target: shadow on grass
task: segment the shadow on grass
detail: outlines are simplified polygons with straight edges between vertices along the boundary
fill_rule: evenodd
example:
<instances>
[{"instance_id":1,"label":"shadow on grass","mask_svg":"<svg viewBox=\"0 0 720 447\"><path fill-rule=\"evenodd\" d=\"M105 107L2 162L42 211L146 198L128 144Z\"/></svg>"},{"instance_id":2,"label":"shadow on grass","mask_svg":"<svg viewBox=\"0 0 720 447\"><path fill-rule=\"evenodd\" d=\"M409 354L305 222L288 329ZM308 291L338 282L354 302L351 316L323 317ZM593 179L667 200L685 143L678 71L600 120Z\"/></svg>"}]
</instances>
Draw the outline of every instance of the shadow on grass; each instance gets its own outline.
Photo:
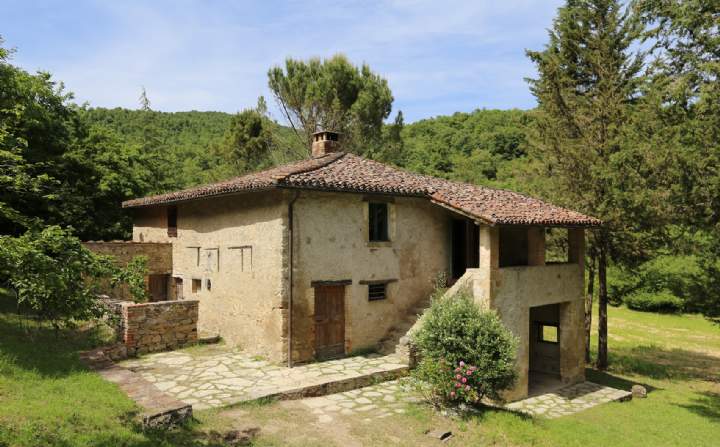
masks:
<instances>
[{"instance_id":1,"label":"shadow on grass","mask_svg":"<svg viewBox=\"0 0 720 447\"><path fill-rule=\"evenodd\" d=\"M692 412L710 420L711 422L720 423L720 393L708 392L710 391L701 393L702 397L694 398L692 403L680 405L680 407L687 409Z\"/></svg>"},{"instance_id":2,"label":"shadow on grass","mask_svg":"<svg viewBox=\"0 0 720 447\"><path fill-rule=\"evenodd\" d=\"M63 377L86 369L79 361L77 351L90 349L103 343L102 329L98 327L93 327L82 329L65 329L55 330L46 324L24 316L13 313L3 312L0 316L0 358L4 359L6 365L26 370L31 370L45 377Z\"/></svg>"},{"instance_id":3,"label":"shadow on grass","mask_svg":"<svg viewBox=\"0 0 720 447\"><path fill-rule=\"evenodd\" d=\"M609 360L612 371L622 374L639 375L659 380L691 380L720 381L720 359L717 357L693 351L682 349L667 349L652 345L645 345L629 348L616 348L611 351Z\"/></svg>"},{"instance_id":4,"label":"shadow on grass","mask_svg":"<svg viewBox=\"0 0 720 447\"><path fill-rule=\"evenodd\" d=\"M631 391L633 385L641 385L645 387L648 393L661 389L642 382L628 380L611 374L606 372L588 368L585 371L586 380L598 384L626 391Z\"/></svg>"}]
</instances>

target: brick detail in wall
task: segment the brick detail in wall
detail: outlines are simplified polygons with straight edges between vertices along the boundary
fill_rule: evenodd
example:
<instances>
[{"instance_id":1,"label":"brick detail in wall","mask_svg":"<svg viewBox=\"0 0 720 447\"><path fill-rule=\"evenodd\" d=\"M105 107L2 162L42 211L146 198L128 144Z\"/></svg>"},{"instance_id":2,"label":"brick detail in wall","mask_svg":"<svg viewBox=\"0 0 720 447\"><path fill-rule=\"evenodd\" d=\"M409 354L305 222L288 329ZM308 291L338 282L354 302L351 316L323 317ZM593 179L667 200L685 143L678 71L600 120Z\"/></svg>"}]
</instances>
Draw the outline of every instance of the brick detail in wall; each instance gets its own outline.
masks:
<instances>
[{"instance_id":1,"label":"brick detail in wall","mask_svg":"<svg viewBox=\"0 0 720 447\"><path fill-rule=\"evenodd\" d=\"M197 342L198 300L184 300L182 301L167 301L139 304L128 302L118 303L121 318L120 327L121 338L127 349L127 354L131 356L145 353L177 349Z\"/></svg>"}]
</instances>

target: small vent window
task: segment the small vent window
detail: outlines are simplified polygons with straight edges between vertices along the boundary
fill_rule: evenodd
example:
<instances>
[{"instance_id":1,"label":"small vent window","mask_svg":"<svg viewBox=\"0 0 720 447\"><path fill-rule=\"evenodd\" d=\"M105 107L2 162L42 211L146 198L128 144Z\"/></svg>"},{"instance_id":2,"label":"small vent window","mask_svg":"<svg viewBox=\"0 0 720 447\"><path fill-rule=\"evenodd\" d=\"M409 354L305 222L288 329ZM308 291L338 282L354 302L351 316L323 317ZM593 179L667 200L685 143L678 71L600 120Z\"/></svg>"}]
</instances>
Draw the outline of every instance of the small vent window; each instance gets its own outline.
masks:
<instances>
[{"instance_id":1,"label":"small vent window","mask_svg":"<svg viewBox=\"0 0 720 447\"><path fill-rule=\"evenodd\" d=\"M192 284L191 282L192 288L192 293L197 293L201 290L202 286L202 280L200 279L192 279Z\"/></svg>"},{"instance_id":2,"label":"small vent window","mask_svg":"<svg viewBox=\"0 0 720 447\"><path fill-rule=\"evenodd\" d=\"M383 300L387 298L387 284L372 284L368 285L368 300L370 301Z\"/></svg>"},{"instance_id":3,"label":"small vent window","mask_svg":"<svg viewBox=\"0 0 720 447\"><path fill-rule=\"evenodd\" d=\"M206 279L206 289L207 291L211 291L212 288L212 284L211 279Z\"/></svg>"}]
</instances>

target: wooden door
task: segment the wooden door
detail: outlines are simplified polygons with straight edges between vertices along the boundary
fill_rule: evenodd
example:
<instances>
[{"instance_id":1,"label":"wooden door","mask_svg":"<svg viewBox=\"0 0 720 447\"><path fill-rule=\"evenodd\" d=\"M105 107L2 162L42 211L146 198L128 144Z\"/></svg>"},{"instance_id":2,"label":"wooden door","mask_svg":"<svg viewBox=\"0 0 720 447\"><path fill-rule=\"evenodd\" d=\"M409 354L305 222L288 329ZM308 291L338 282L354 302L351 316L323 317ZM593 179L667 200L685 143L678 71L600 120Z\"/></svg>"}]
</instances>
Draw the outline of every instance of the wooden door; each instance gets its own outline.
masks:
<instances>
[{"instance_id":1,"label":"wooden door","mask_svg":"<svg viewBox=\"0 0 720 447\"><path fill-rule=\"evenodd\" d=\"M331 285L333 286L315 286L315 336L316 358L320 360L339 357L345 355L345 315L344 304L345 286Z\"/></svg>"},{"instance_id":2,"label":"wooden door","mask_svg":"<svg viewBox=\"0 0 720 447\"><path fill-rule=\"evenodd\" d=\"M167 300L167 283L170 275L160 274L154 274L149 276L148 281L148 290L151 302L163 301Z\"/></svg>"}]
</instances>

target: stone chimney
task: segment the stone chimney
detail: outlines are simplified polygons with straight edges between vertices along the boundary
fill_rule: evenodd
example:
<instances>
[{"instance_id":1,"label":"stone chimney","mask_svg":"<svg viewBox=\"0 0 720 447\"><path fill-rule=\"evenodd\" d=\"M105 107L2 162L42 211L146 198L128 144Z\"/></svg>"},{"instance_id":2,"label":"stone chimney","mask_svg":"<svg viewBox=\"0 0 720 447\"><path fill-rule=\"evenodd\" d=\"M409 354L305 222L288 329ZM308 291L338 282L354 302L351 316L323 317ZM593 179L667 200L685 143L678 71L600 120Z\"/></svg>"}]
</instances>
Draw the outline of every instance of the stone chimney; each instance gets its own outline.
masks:
<instances>
[{"instance_id":1,"label":"stone chimney","mask_svg":"<svg viewBox=\"0 0 720 447\"><path fill-rule=\"evenodd\" d=\"M313 134L312 149L312 157L321 157L327 154L340 151L339 133L328 131L321 131Z\"/></svg>"}]
</instances>

